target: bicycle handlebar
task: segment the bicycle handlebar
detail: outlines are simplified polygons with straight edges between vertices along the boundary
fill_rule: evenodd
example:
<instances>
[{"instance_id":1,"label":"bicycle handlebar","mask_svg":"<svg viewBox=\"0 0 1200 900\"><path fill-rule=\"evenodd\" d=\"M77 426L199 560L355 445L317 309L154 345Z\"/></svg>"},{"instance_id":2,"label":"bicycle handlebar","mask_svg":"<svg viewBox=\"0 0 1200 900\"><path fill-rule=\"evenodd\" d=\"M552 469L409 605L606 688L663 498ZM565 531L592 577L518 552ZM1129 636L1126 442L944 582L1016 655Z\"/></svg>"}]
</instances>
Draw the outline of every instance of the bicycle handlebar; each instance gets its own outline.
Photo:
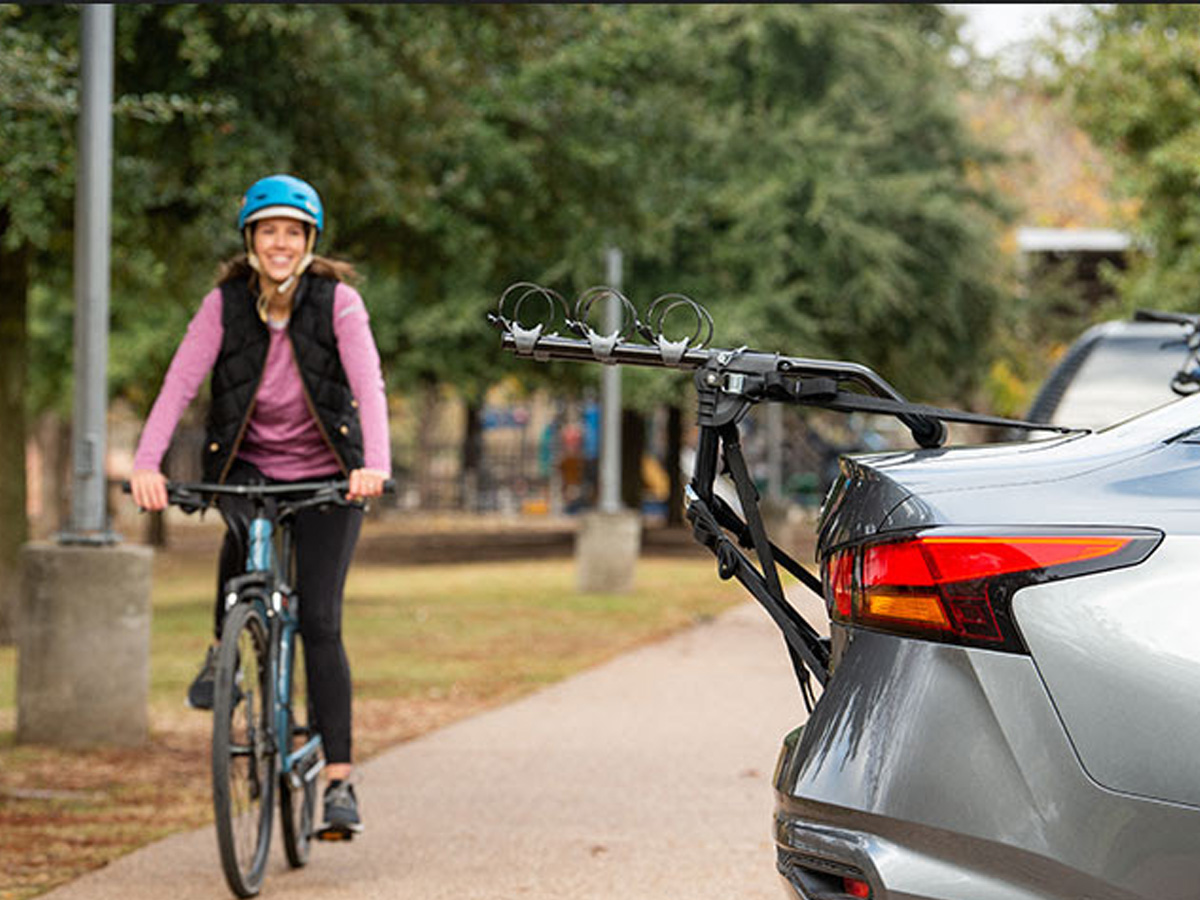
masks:
<instances>
[{"instance_id":1,"label":"bicycle handlebar","mask_svg":"<svg viewBox=\"0 0 1200 900\"><path fill-rule=\"evenodd\" d=\"M350 501L345 494L349 485L347 478L324 481L300 482L284 484L226 484L199 482L167 482L168 503L190 514L204 508L213 495L242 496L251 498L282 497L283 513L294 512L307 507L329 504L345 506L359 506L363 501ZM395 480L386 479L383 486L383 493L392 495L395 491ZM122 489L124 493L131 493L131 483L123 480ZM285 499L296 496L295 500Z\"/></svg>"}]
</instances>

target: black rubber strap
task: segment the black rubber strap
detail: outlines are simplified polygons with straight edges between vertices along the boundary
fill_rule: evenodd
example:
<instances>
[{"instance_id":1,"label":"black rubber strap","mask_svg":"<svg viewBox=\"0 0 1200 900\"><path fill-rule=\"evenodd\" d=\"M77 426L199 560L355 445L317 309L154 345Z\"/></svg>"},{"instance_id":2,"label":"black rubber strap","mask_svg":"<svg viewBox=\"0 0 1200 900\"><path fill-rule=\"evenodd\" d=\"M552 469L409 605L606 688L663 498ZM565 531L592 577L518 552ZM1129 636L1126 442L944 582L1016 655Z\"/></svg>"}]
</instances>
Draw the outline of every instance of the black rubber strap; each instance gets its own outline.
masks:
<instances>
[{"instance_id":1,"label":"black rubber strap","mask_svg":"<svg viewBox=\"0 0 1200 900\"><path fill-rule=\"evenodd\" d=\"M720 496L713 494L711 508L716 521L724 528L732 532L741 546L752 549L754 545L750 530L747 525ZM821 581L775 543L769 542L776 561L786 570L795 577L807 588L818 596L823 598L823 586Z\"/></svg>"},{"instance_id":2,"label":"black rubber strap","mask_svg":"<svg viewBox=\"0 0 1200 900\"><path fill-rule=\"evenodd\" d=\"M927 417L952 422L1015 428L1025 430L1043 430L1064 433L1083 433L1091 429L1077 428L1039 423L936 407L924 404L904 402L847 391L839 390L834 398L822 392L807 396L802 392L796 393L795 402L845 412L864 412L891 415L907 415Z\"/></svg>"}]
</instances>

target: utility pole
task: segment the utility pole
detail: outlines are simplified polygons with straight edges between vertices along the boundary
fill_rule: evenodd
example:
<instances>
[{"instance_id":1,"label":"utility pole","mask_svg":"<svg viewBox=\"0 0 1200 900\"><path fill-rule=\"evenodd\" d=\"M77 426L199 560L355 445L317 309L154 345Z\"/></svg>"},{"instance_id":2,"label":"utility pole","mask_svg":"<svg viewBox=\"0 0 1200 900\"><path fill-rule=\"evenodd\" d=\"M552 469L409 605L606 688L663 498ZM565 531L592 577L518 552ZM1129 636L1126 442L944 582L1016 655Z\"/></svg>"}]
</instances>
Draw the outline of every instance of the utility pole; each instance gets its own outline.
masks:
<instances>
[{"instance_id":1,"label":"utility pole","mask_svg":"<svg viewBox=\"0 0 1200 900\"><path fill-rule=\"evenodd\" d=\"M582 592L627 593L632 590L636 563L641 543L641 511L624 509L621 503L621 378L619 365L605 365L602 374L600 480L598 510L582 517L577 530L575 550L578 589ZM623 259L620 249L610 247L606 252L606 286L611 289L606 301L604 330L608 335L620 330L625 311L619 296L623 281Z\"/></svg>"},{"instance_id":2,"label":"utility pole","mask_svg":"<svg viewBox=\"0 0 1200 900\"><path fill-rule=\"evenodd\" d=\"M68 531L58 536L60 544L112 544L119 540L108 528L106 503L107 403L107 366L109 327L112 141L112 119L114 10L110 4L82 7L78 143L78 165L75 211L74 295L75 299L74 342L73 470L71 518Z\"/></svg>"},{"instance_id":3,"label":"utility pole","mask_svg":"<svg viewBox=\"0 0 1200 900\"><path fill-rule=\"evenodd\" d=\"M148 737L151 549L118 545L120 539L108 528L106 496L106 438L114 33L114 6L106 4L82 6L75 240L74 398L72 512L69 526L55 544L25 544L21 556L23 574L19 613L16 741L69 747L102 744L137 745Z\"/></svg>"},{"instance_id":4,"label":"utility pole","mask_svg":"<svg viewBox=\"0 0 1200 900\"><path fill-rule=\"evenodd\" d=\"M783 483L783 411L781 403L764 404L766 408L767 498L776 503L782 503L784 498Z\"/></svg>"},{"instance_id":5,"label":"utility pole","mask_svg":"<svg viewBox=\"0 0 1200 900\"><path fill-rule=\"evenodd\" d=\"M601 408L601 433L599 511L604 513L613 514L621 511L621 437L621 371L618 365L605 365L602 369ZM613 290L607 295L604 313L604 334L612 334L621 328L624 309L616 292L622 291L623 271L623 259L620 249L610 247L606 254L606 285Z\"/></svg>"}]
</instances>

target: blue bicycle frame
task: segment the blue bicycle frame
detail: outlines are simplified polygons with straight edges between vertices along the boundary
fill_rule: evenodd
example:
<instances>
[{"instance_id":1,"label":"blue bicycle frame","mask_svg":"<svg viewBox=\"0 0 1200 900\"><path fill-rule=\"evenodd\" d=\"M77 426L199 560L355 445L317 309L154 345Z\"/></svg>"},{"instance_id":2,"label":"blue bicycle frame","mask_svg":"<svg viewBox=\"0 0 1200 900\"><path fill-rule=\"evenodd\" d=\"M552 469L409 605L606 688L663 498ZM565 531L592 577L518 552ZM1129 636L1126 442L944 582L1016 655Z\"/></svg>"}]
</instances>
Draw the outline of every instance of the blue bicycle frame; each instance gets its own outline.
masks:
<instances>
[{"instance_id":1,"label":"blue bicycle frame","mask_svg":"<svg viewBox=\"0 0 1200 900\"><path fill-rule=\"evenodd\" d=\"M254 602L261 604L260 610L273 632L272 653L276 654L272 667L275 677L272 712L281 774L286 777L294 788L300 789L305 781L312 781L325 763L320 756L322 742L320 734L313 734L300 748L292 749L289 707L292 699L289 687L292 683L293 645L299 626L299 598L287 583L286 574L279 565L274 545L272 521L260 513L250 522L250 536L246 573L275 573L275 586L269 598L255 597ZM291 555L289 546L283 555L286 560ZM290 533L284 529L284 540L290 540Z\"/></svg>"}]
</instances>

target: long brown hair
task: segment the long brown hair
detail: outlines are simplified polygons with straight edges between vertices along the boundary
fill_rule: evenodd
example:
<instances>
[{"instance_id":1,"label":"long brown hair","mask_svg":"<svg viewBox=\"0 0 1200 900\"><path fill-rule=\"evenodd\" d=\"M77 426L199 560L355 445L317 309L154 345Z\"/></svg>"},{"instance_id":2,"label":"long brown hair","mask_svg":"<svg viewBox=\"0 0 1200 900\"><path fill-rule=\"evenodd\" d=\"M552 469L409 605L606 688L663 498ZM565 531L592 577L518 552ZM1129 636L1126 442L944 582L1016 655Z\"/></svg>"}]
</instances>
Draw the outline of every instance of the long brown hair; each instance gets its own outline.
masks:
<instances>
[{"instance_id":1,"label":"long brown hair","mask_svg":"<svg viewBox=\"0 0 1200 900\"><path fill-rule=\"evenodd\" d=\"M361 277L351 262L315 255L306 271L318 276L330 278L351 284L358 282ZM221 285L230 281L257 275L249 262L247 254L244 253L224 261L220 264L217 276L217 284Z\"/></svg>"}]
</instances>

